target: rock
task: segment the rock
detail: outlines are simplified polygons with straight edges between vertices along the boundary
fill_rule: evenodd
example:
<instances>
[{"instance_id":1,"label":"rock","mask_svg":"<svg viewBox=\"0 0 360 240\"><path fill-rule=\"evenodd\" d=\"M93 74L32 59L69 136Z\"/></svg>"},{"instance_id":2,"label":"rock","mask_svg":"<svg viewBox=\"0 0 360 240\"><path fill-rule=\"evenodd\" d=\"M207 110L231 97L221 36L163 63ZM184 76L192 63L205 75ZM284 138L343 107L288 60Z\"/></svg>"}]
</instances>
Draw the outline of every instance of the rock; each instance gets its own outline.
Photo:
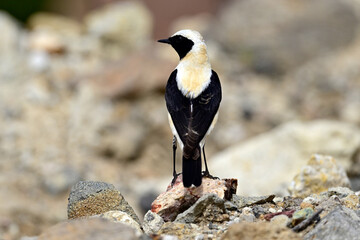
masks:
<instances>
[{"instance_id":1,"label":"rock","mask_svg":"<svg viewBox=\"0 0 360 240\"><path fill-rule=\"evenodd\" d=\"M298 0L291 2L284 0L279 0L276 5L269 1L265 1L258 0L254 1L235 1L229 4L220 12L219 21L214 27L213 36L222 44L224 48L242 62L249 64L255 71L271 75L282 73L290 69L294 69L299 65L315 57L324 55L331 51L337 50L351 43L356 36L356 30L359 24L359 20L354 7L346 1L328 0L315 1L307 0ZM334 29L341 29L339 35ZM251 16L260 16L255 18Z\"/></svg>"},{"instance_id":2,"label":"rock","mask_svg":"<svg viewBox=\"0 0 360 240\"><path fill-rule=\"evenodd\" d=\"M182 181L182 176L180 175L177 179L173 187L169 185L167 191L159 195L152 204L151 211L156 213L160 215L165 221L173 221L177 215L183 212L194 204L198 199L207 194L211 193L216 194L219 198L228 200L231 198L232 194L236 193L237 184L237 180L233 179L225 179L219 180L207 178L203 178L202 186L198 187L184 188Z\"/></svg>"},{"instance_id":3,"label":"rock","mask_svg":"<svg viewBox=\"0 0 360 240\"><path fill-rule=\"evenodd\" d=\"M213 170L213 174L217 176L232 176L237 178L241 195L259 196L268 194L287 195L286 187L291 180L299 170L305 165L308 158L314 153L320 153L333 156L347 171L351 165L351 159L354 153L360 145L360 129L355 125L336 121L322 120L308 122L290 122L280 126L266 133L260 135L238 144L232 146L216 155L212 159L211 166ZM271 171L268 169L273 169L276 166L275 170ZM248 184L250 178L252 184Z\"/></svg>"},{"instance_id":4,"label":"rock","mask_svg":"<svg viewBox=\"0 0 360 240\"><path fill-rule=\"evenodd\" d=\"M330 197L334 195L339 196L337 197L343 198L349 195L354 194L354 192L350 189L346 187L331 187L333 188L329 188L327 192L320 194L324 196Z\"/></svg>"},{"instance_id":5,"label":"rock","mask_svg":"<svg viewBox=\"0 0 360 240\"><path fill-rule=\"evenodd\" d=\"M108 44L114 44L121 47L124 50L137 48L145 44L151 39L152 29L152 16L145 6L138 1L126 1L124 2L119 2L107 5L90 13L85 19L85 23L88 33L98 37Z\"/></svg>"},{"instance_id":6,"label":"rock","mask_svg":"<svg viewBox=\"0 0 360 240\"><path fill-rule=\"evenodd\" d=\"M131 206L127 202L119 191L111 184L101 182L85 181L81 181L72 187L69 198L68 207L68 219L72 219L86 216L90 216L105 213L109 211L122 211L126 213L134 220L139 224L141 224L137 216Z\"/></svg>"},{"instance_id":7,"label":"rock","mask_svg":"<svg viewBox=\"0 0 360 240\"><path fill-rule=\"evenodd\" d=\"M330 156L326 156L316 154L311 157L306 166L295 176L289 187L289 191L293 196L298 197L305 197L313 193L320 193L326 191L332 187L350 187L350 182L348 178L344 169L336 163L335 159Z\"/></svg>"},{"instance_id":8,"label":"rock","mask_svg":"<svg viewBox=\"0 0 360 240\"><path fill-rule=\"evenodd\" d=\"M250 207L244 207L242 210L241 214L240 214L238 222L244 221L247 222L255 222L256 218L253 211Z\"/></svg>"},{"instance_id":9,"label":"rock","mask_svg":"<svg viewBox=\"0 0 360 240\"><path fill-rule=\"evenodd\" d=\"M33 51L37 51L44 52L52 54L61 54L65 52L66 51L66 47L65 43L61 37L59 33L48 30L37 30L39 31L32 32L29 38L29 40L28 47Z\"/></svg>"},{"instance_id":10,"label":"rock","mask_svg":"<svg viewBox=\"0 0 360 240\"><path fill-rule=\"evenodd\" d=\"M158 235L163 235L167 237L167 235L174 236L178 237L175 239L193 239L197 236L201 234L201 230L200 229L197 225L188 223L171 222L167 222L162 225L162 226L159 232L158 231Z\"/></svg>"},{"instance_id":11,"label":"rock","mask_svg":"<svg viewBox=\"0 0 360 240\"><path fill-rule=\"evenodd\" d=\"M15 50L18 46L19 42L20 30L17 22L8 14L6 12L0 11L0 28L2 32L2 36L0 40L0 52L1 54L8 53Z\"/></svg>"},{"instance_id":12,"label":"rock","mask_svg":"<svg viewBox=\"0 0 360 240\"><path fill-rule=\"evenodd\" d=\"M81 24L74 20L70 18L57 14L46 12L38 12L30 16L27 22L28 27L34 31L35 30L49 30L55 32L59 34L68 36L75 35L80 35L83 31L83 27Z\"/></svg>"},{"instance_id":13,"label":"rock","mask_svg":"<svg viewBox=\"0 0 360 240\"><path fill-rule=\"evenodd\" d=\"M286 227L288 224L290 220L289 217L284 214L282 214L280 215L274 216L270 221L279 226Z\"/></svg>"},{"instance_id":14,"label":"rock","mask_svg":"<svg viewBox=\"0 0 360 240\"><path fill-rule=\"evenodd\" d=\"M314 210L311 208L305 208L300 210L299 210L294 213L291 220L292 227L294 227L295 226L309 217L314 213Z\"/></svg>"},{"instance_id":15,"label":"rock","mask_svg":"<svg viewBox=\"0 0 360 240\"><path fill-rule=\"evenodd\" d=\"M232 200L231 200L239 209L245 207L254 205L259 204L263 204L268 202L272 202L275 197L275 195L262 196L258 197L250 197L235 195L233 195Z\"/></svg>"},{"instance_id":16,"label":"rock","mask_svg":"<svg viewBox=\"0 0 360 240\"><path fill-rule=\"evenodd\" d=\"M149 235L156 234L160 229L165 222L164 221L159 215L149 210L146 214L145 213L144 220L142 226L143 229L146 234Z\"/></svg>"},{"instance_id":17,"label":"rock","mask_svg":"<svg viewBox=\"0 0 360 240\"><path fill-rule=\"evenodd\" d=\"M142 233L142 231L139 223L137 222L125 212L121 211L110 211L108 212L93 216L94 217L98 217L106 219L112 222L118 223L122 223L131 227L136 230L137 235L140 236Z\"/></svg>"},{"instance_id":18,"label":"rock","mask_svg":"<svg viewBox=\"0 0 360 240\"><path fill-rule=\"evenodd\" d=\"M266 239L302 239L301 236L293 232L288 228L284 226L280 226L274 222L258 222L254 223L242 222L240 223L232 224L229 228L225 235L221 238L222 240L241 239L263 240Z\"/></svg>"},{"instance_id":19,"label":"rock","mask_svg":"<svg viewBox=\"0 0 360 240\"><path fill-rule=\"evenodd\" d=\"M339 239L348 240L359 239L360 220L359 216L357 216L355 212L345 207L338 207L321 220L313 229L304 236L304 240L314 240L327 239L332 240Z\"/></svg>"},{"instance_id":20,"label":"rock","mask_svg":"<svg viewBox=\"0 0 360 240\"><path fill-rule=\"evenodd\" d=\"M225 204L225 200L219 197L215 194L207 194L198 199L195 204L185 211L181 213L176 217L175 222L189 223L210 222L222 222L228 220L230 215L226 214Z\"/></svg>"},{"instance_id":21,"label":"rock","mask_svg":"<svg viewBox=\"0 0 360 240\"><path fill-rule=\"evenodd\" d=\"M66 222L62 222L48 229L39 236L37 240L76 240L85 239L89 240L118 239L120 235L122 240L130 240L139 239L136 234L134 229L126 225L120 223L116 223L100 218L92 218L88 219L81 219L71 220Z\"/></svg>"}]
</instances>

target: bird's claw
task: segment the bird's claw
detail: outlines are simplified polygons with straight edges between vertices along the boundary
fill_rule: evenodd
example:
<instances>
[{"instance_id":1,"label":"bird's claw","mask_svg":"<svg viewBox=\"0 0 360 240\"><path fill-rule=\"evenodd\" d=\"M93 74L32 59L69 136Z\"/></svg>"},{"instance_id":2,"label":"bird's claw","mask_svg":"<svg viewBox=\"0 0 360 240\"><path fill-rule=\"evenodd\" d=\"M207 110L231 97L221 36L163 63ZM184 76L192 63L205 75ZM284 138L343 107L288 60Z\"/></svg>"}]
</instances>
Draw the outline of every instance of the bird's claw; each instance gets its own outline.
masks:
<instances>
[{"instance_id":1,"label":"bird's claw","mask_svg":"<svg viewBox=\"0 0 360 240\"><path fill-rule=\"evenodd\" d=\"M215 180L219 180L219 177L213 176L208 172L210 171L203 171L202 174L203 177L205 177Z\"/></svg>"}]
</instances>

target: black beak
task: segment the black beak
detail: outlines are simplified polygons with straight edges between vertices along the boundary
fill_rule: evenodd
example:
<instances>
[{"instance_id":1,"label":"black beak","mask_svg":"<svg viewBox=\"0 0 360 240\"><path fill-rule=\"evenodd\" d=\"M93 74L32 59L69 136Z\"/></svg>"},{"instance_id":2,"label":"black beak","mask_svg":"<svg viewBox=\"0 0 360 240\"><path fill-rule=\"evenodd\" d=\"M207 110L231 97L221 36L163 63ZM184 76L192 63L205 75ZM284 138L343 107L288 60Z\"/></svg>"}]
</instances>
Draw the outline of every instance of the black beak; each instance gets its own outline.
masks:
<instances>
[{"instance_id":1,"label":"black beak","mask_svg":"<svg viewBox=\"0 0 360 240\"><path fill-rule=\"evenodd\" d=\"M158 41L158 42L163 43L171 44L171 41L168 39L161 39L159 40Z\"/></svg>"}]
</instances>

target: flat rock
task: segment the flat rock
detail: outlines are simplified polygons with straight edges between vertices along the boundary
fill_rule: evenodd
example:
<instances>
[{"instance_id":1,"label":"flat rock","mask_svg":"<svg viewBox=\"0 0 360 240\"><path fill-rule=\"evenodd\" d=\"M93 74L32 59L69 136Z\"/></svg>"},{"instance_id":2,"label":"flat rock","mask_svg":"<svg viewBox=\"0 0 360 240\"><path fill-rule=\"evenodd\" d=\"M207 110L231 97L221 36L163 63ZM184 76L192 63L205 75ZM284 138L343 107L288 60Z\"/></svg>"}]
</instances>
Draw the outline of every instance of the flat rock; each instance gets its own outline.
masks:
<instances>
[{"instance_id":1,"label":"flat rock","mask_svg":"<svg viewBox=\"0 0 360 240\"><path fill-rule=\"evenodd\" d=\"M105 213L109 211L121 211L125 212L138 223L141 224L137 216L131 206L127 202L119 191L111 184L101 182L85 181L81 181L72 187L69 198L68 207L68 219L73 219L86 216L90 216Z\"/></svg>"},{"instance_id":2,"label":"flat rock","mask_svg":"<svg viewBox=\"0 0 360 240\"><path fill-rule=\"evenodd\" d=\"M356 212L342 206L335 209L322 219L316 226L316 227L304 236L304 240L321 240L319 239L335 240L339 239L346 240L350 240L359 239L360 219Z\"/></svg>"},{"instance_id":3,"label":"flat rock","mask_svg":"<svg viewBox=\"0 0 360 240\"><path fill-rule=\"evenodd\" d=\"M258 204L263 204L269 202L273 202L273 200L275 197L275 195L271 195L254 197L241 196L237 195L233 195L232 199L231 201L239 208L241 208Z\"/></svg>"},{"instance_id":4,"label":"flat rock","mask_svg":"<svg viewBox=\"0 0 360 240\"><path fill-rule=\"evenodd\" d=\"M156 213L160 215L165 221L171 221L175 220L176 216L184 211L190 207L200 198L205 195L210 193L215 194L221 199L230 200L232 194L236 193L237 183L237 179L224 179L220 180L207 178L203 178L202 186L196 187L185 188L183 187L181 174L177 179L173 187L169 186L166 192L159 195L154 201L151 206L151 211Z\"/></svg>"},{"instance_id":5,"label":"flat rock","mask_svg":"<svg viewBox=\"0 0 360 240\"><path fill-rule=\"evenodd\" d=\"M105 239L112 240L119 239L119 235L124 240L130 240L139 239L136 235L135 230L128 226L120 223L115 223L105 219L101 218L91 218L87 219L79 219L62 222L48 229L39 236L37 240L80 240L84 239L89 240L101 240Z\"/></svg>"}]
</instances>

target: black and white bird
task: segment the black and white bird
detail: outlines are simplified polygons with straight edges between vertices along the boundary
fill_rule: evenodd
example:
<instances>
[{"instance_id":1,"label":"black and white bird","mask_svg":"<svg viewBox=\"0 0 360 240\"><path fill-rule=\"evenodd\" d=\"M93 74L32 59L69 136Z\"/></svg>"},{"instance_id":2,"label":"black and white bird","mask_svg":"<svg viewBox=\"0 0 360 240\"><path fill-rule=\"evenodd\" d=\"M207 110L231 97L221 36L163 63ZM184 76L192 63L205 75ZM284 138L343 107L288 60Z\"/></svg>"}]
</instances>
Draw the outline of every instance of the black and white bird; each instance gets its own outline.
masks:
<instances>
[{"instance_id":1,"label":"black and white bird","mask_svg":"<svg viewBox=\"0 0 360 240\"><path fill-rule=\"evenodd\" d=\"M202 175L212 177L208 170L204 149L206 136L211 132L217 120L219 106L222 98L221 85L217 73L212 70L207 53L207 48L202 36L197 31L191 30L182 30L177 32L172 36L166 39L162 39L157 42L170 44L176 51L180 57L180 61L175 70L171 73L166 86L165 98L168 111L169 123L174 136L173 141L173 185L178 175L175 168L175 159L177 144L178 141L183 153L182 166L183 183L184 187L200 186L202 182ZM202 173L201 154L203 152L205 167L205 171Z\"/></svg>"}]
</instances>

